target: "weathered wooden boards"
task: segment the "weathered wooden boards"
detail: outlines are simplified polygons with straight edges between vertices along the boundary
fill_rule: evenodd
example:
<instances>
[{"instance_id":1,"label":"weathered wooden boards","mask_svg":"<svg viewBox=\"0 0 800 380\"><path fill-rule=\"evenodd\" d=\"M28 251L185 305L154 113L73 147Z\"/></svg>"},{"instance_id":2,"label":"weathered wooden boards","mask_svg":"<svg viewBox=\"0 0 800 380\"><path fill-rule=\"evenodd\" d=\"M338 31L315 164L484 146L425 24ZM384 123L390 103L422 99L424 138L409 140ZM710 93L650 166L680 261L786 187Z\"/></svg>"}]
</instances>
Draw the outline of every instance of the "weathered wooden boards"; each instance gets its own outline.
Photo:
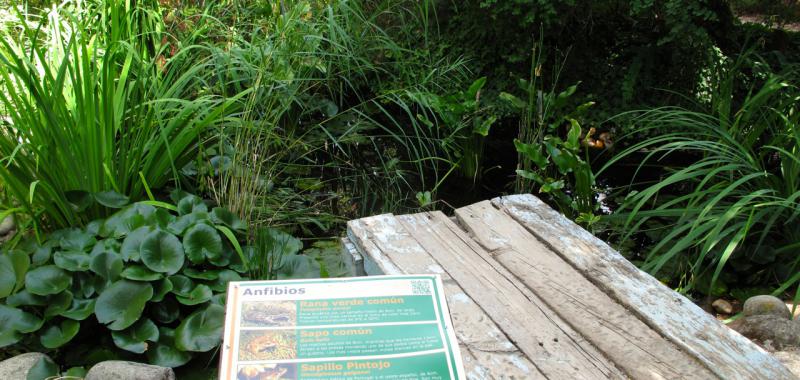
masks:
<instances>
[{"instance_id":1,"label":"weathered wooden boards","mask_svg":"<svg viewBox=\"0 0 800 380\"><path fill-rule=\"evenodd\" d=\"M517 379L544 378L534 365L507 339L505 334L492 320L461 288L423 248L417 244L392 215L380 215L354 221L348 222L348 237L364 255L364 265L367 273L402 274L406 273L423 274L440 274L444 283L447 300L457 338L460 344L466 372L471 379L513 378Z\"/></svg>"},{"instance_id":2,"label":"weathered wooden boards","mask_svg":"<svg viewBox=\"0 0 800 380\"><path fill-rule=\"evenodd\" d=\"M607 245L530 195L503 197L456 210L455 222L439 212L400 216L383 215L352 221L348 225L349 248L363 255L363 265L367 274L438 273L442 275L457 336L461 344L468 378L477 379L508 378L588 379L617 378L650 379L790 379L795 378L777 360L744 338L728 329L687 300L636 268Z\"/></svg>"}]
</instances>

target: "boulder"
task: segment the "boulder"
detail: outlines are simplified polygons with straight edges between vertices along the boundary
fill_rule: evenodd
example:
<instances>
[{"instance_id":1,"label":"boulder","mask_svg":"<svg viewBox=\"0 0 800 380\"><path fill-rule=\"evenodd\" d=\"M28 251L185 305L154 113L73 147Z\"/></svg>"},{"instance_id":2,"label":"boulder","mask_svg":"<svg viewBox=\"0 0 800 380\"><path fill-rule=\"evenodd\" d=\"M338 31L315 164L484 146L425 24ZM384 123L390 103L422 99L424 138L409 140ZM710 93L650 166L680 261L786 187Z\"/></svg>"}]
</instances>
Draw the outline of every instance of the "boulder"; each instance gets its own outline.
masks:
<instances>
[{"instance_id":1,"label":"boulder","mask_svg":"<svg viewBox=\"0 0 800 380\"><path fill-rule=\"evenodd\" d=\"M86 375L85 380L176 380L173 370L169 368L127 361L104 361L93 366Z\"/></svg>"},{"instance_id":2,"label":"boulder","mask_svg":"<svg viewBox=\"0 0 800 380\"><path fill-rule=\"evenodd\" d=\"M51 359L43 353L33 352L31 353L27 353L15 356L9 359L0 362L0 379L7 380L26 380L28 372L40 359L45 358L47 361Z\"/></svg>"},{"instance_id":3,"label":"boulder","mask_svg":"<svg viewBox=\"0 0 800 380\"><path fill-rule=\"evenodd\" d=\"M743 316L747 317L759 315L771 315L788 320L791 319L791 312L783 301L776 297L768 295L760 295L749 298L744 304L743 309Z\"/></svg>"},{"instance_id":4,"label":"boulder","mask_svg":"<svg viewBox=\"0 0 800 380\"><path fill-rule=\"evenodd\" d=\"M795 375L800 377L800 349L796 348L792 348L784 351L777 351L772 353L775 357Z\"/></svg>"},{"instance_id":5,"label":"boulder","mask_svg":"<svg viewBox=\"0 0 800 380\"><path fill-rule=\"evenodd\" d=\"M800 347L800 324L788 319L774 315L753 315L742 318L733 328L741 334L750 339L759 342L766 348L770 350L780 350L789 347Z\"/></svg>"}]
</instances>

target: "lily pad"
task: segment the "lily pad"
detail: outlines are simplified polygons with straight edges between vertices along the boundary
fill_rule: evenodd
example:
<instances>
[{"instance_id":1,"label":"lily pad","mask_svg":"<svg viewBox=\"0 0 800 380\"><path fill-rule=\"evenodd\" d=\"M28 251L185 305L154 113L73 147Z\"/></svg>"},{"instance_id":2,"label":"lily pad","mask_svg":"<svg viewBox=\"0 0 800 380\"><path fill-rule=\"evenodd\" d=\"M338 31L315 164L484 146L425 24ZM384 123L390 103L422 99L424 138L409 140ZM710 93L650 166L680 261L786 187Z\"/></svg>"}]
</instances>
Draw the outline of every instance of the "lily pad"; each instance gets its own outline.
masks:
<instances>
[{"instance_id":1,"label":"lily pad","mask_svg":"<svg viewBox=\"0 0 800 380\"><path fill-rule=\"evenodd\" d=\"M205 309L194 312L179 325L175 332L175 347L183 351L206 352L211 350L220 344L223 332L225 313L225 308L219 305L211 304Z\"/></svg>"},{"instance_id":2,"label":"lily pad","mask_svg":"<svg viewBox=\"0 0 800 380\"><path fill-rule=\"evenodd\" d=\"M146 304L153 296L153 287L148 283L141 283L123 279L114 283L102 292L98 298L95 307L95 313L99 322L107 325L110 330L122 330L130 326L138 320L142 313Z\"/></svg>"},{"instance_id":3,"label":"lily pad","mask_svg":"<svg viewBox=\"0 0 800 380\"><path fill-rule=\"evenodd\" d=\"M236 215L232 212L227 209L219 207L217 207L212 210L211 215L211 220L216 224L222 224L227 226L232 229L241 231L246 230L247 225Z\"/></svg>"},{"instance_id":4,"label":"lily pad","mask_svg":"<svg viewBox=\"0 0 800 380\"><path fill-rule=\"evenodd\" d=\"M222 241L217 231L213 227L203 224L197 224L187 230L183 239L183 246L187 256L192 263L199 264L203 262L206 258L215 259L221 256L223 250Z\"/></svg>"},{"instance_id":5,"label":"lily pad","mask_svg":"<svg viewBox=\"0 0 800 380\"><path fill-rule=\"evenodd\" d=\"M212 290L208 286L200 284L195 287L187 296L176 296L176 298L181 304L188 305L195 305L200 304L206 302L212 298L213 294Z\"/></svg>"},{"instance_id":6,"label":"lily pad","mask_svg":"<svg viewBox=\"0 0 800 380\"><path fill-rule=\"evenodd\" d=\"M96 242L95 237L91 234L80 229L74 228L65 231L64 235L60 238L60 245L63 250L68 251L88 251Z\"/></svg>"},{"instance_id":7,"label":"lily pad","mask_svg":"<svg viewBox=\"0 0 800 380\"><path fill-rule=\"evenodd\" d=\"M173 274L179 271L184 264L185 256L183 246L177 237L165 231L153 231L147 235L142 243L140 253L142 262L151 270L162 273Z\"/></svg>"},{"instance_id":8,"label":"lily pad","mask_svg":"<svg viewBox=\"0 0 800 380\"><path fill-rule=\"evenodd\" d=\"M140 354L145 352L148 347L147 341L153 342L157 342L159 337L159 332L157 327L150 319L143 319L132 326L122 331L116 331L112 332L112 337L116 346L124 350Z\"/></svg>"},{"instance_id":9,"label":"lily pad","mask_svg":"<svg viewBox=\"0 0 800 380\"><path fill-rule=\"evenodd\" d=\"M162 327L159 330L159 341L152 349L147 350L147 357L150 364L172 368L181 366L187 363L192 357L191 353L179 350L175 346L174 338L175 332L173 329Z\"/></svg>"},{"instance_id":10,"label":"lily pad","mask_svg":"<svg viewBox=\"0 0 800 380\"><path fill-rule=\"evenodd\" d=\"M108 281L115 281L119 276L123 268L123 264L121 256L119 254L107 251L102 251L92 257L90 265L90 270Z\"/></svg>"},{"instance_id":11,"label":"lily pad","mask_svg":"<svg viewBox=\"0 0 800 380\"><path fill-rule=\"evenodd\" d=\"M121 208L128 204L130 200L128 197L113 191L108 191L104 192L95 193L94 196L98 203L102 205L107 207L116 209Z\"/></svg>"},{"instance_id":12,"label":"lily pad","mask_svg":"<svg viewBox=\"0 0 800 380\"><path fill-rule=\"evenodd\" d=\"M94 313L96 301L96 299L81 299L73 298L70 308L60 313L63 317L75 320L80 321L84 320Z\"/></svg>"},{"instance_id":13,"label":"lily pad","mask_svg":"<svg viewBox=\"0 0 800 380\"><path fill-rule=\"evenodd\" d=\"M53 265L48 265L33 269L26 274L25 279L25 285L27 290L31 293L37 295L47 295L56 294L66 289L70 286L72 280L70 275L64 270Z\"/></svg>"},{"instance_id":14,"label":"lily pad","mask_svg":"<svg viewBox=\"0 0 800 380\"><path fill-rule=\"evenodd\" d=\"M88 270L90 265L91 257L89 254L82 251L62 251L54 253L53 260L56 266L63 269L74 272L80 272Z\"/></svg>"},{"instance_id":15,"label":"lily pad","mask_svg":"<svg viewBox=\"0 0 800 380\"><path fill-rule=\"evenodd\" d=\"M41 328L43 321L34 315L16 308L11 307L0 304L0 331L17 331L21 333L31 333Z\"/></svg>"},{"instance_id":16,"label":"lily pad","mask_svg":"<svg viewBox=\"0 0 800 380\"><path fill-rule=\"evenodd\" d=\"M144 240L154 229L149 226L143 226L133 231L125 237L120 250L123 260L130 262L131 261L139 261L140 257L141 245Z\"/></svg>"},{"instance_id":17,"label":"lily pad","mask_svg":"<svg viewBox=\"0 0 800 380\"><path fill-rule=\"evenodd\" d=\"M142 265L133 265L126 268L121 272L120 276L127 279L131 280L140 281L153 281L162 278L162 274L152 271L146 267Z\"/></svg>"},{"instance_id":18,"label":"lily pad","mask_svg":"<svg viewBox=\"0 0 800 380\"><path fill-rule=\"evenodd\" d=\"M0 252L0 298L4 298L11 294L17 289L21 288L24 282L24 278L30 265L29 258L24 252L12 251L4 254Z\"/></svg>"},{"instance_id":19,"label":"lily pad","mask_svg":"<svg viewBox=\"0 0 800 380\"><path fill-rule=\"evenodd\" d=\"M44 329L40 337L40 341L43 346L50 349L54 349L62 346L72 340L77 334L80 328L80 323L73 320L64 320L58 325L52 325Z\"/></svg>"},{"instance_id":20,"label":"lily pad","mask_svg":"<svg viewBox=\"0 0 800 380\"><path fill-rule=\"evenodd\" d=\"M48 305L44 313L45 318L47 318L58 315L63 312L69 309L72 303L73 295L70 291L66 290L56 295L50 296L48 300Z\"/></svg>"}]
</instances>

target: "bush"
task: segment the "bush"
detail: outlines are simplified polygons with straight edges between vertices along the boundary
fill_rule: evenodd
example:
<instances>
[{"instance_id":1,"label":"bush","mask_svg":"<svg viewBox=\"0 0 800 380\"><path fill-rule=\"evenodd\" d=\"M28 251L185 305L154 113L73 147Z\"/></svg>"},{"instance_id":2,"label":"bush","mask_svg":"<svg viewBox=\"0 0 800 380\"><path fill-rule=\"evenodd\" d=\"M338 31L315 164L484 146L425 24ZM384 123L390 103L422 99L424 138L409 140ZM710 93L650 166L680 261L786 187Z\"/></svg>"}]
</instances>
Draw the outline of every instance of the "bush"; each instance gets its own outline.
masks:
<instances>
[{"instance_id":1,"label":"bush","mask_svg":"<svg viewBox=\"0 0 800 380\"><path fill-rule=\"evenodd\" d=\"M784 76L771 75L742 98L735 96L735 89L741 81L743 68L740 62L722 69L711 103L707 109L696 110L673 107L659 108L643 111L635 121L643 130L670 131L642 140L620 153L602 169L606 170L620 160L645 152L644 158L632 157L641 161L636 173L664 165L660 162L677 156L661 179L629 194L624 203L608 221L615 222L624 239L645 235L653 242L643 260L642 269L678 285L684 291L697 290L703 293L718 295L729 284L745 287L769 285L776 287L779 293L800 281L796 252L800 239L796 221L800 214L800 159L800 135L796 100L800 90Z\"/></svg>"},{"instance_id":2,"label":"bush","mask_svg":"<svg viewBox=\"0 0 800 380\"><path fill-rule=\"evenodd\" d=\"M161 23L155 2L144 1L135 6L129 2L103 1L96 5L79 2L72 6L52 9L34 28L21 21L21 36L5 35L0 45L0 84L2 91L3 131L0 135L0 153L3 157L0 173L6 208L25 216L23 222L31 222L40 230L80 226L92 219L104 216L104 208L96 205L83 209L75 205L76 199L91 194L113 191L135 200L144 199L148 186L160 189L179 177L178 170L196 156L200 139L209 128L221 126L227 116L237 111L238 100L201 93L207 62L197 52L202 46L186 46L169 59L165 58L174 47L162 42ZM21 20L36 16L19 14Z\"/></svg>"},{"instance_id":3,"label":"bush","mask_svg":"<svg viewBox=\"0 0 800 380\"><path fill-rule=\"evenodd\" d=\"M83 229L73 228L55 231L41 244L26 242L0 256L0 345L9 350L45 351L62 349L59 353L72 358L66 361L74 365L86 364L98 355L119 355L120 349L130 355L145 355L150 363L170 367L182 366L196 354L213 350L220 344L224 320L224 300L228 282L242 279L239 273L246 273L246 262L236 237L245 230L246 225L226 209L210 208L199 197L187 195L178 200L177 206L152 201L135 203L125 207L105 219L94 220Z\"/></svg>"}]
</instances>

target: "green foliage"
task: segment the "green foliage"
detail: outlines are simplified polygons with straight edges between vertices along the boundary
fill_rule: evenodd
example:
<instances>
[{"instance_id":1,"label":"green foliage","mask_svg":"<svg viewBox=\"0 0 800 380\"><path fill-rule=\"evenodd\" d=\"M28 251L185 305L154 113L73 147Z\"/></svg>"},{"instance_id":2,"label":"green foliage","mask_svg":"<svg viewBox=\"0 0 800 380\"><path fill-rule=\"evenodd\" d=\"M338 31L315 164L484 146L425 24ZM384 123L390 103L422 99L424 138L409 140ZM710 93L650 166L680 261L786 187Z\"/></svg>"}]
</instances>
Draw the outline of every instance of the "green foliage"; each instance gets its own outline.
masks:
<instances>
[{"instance_id":1,"label":"green foliage","mask_svg":"<svg viewBox=\"0 0 800 380\"><path fill-rule=\"evenodd\" d=\"M800 137L796 99L800 91L784 77L773 75L740 99L735 90L743 69L741 60L723 68L715 80L717 84L710 108L698 111L674 107L658 108L642 112L635 121L640 128L665 132L636 143L605 165L604 172L621 160L646 151L637 172L641 172L674 156L689 157L680 164L672 164L660 179L638 191L632 191L617 212L610 219L623 234L623 240L644 234L653 242L642 263L643 269L677 283L683 291L698 290L709 294L732 283L741 288L767 284L778 287L777 294L800 281L796 251L800 237L796 221L799 215L800 179Z\"/></svg>"},{"instance_id":2,"label":"green foliage","mask_svg":"<svg viewBox=\"0 0 800 380\"><path fill-rule=\"evenodd\" d=\"M709 50L717 40L727 40L735 21L726 1L666 0L662 1L642 0L629 1L523 0L504 1L488 0L469 0L458 2L442 2L440 13L444 30L442 43L456 53L471 58L471 68L482 75L488 76L491 84L490 93L516 92L514 78L526 76L530 61L530 45L541 36L545 36L543 45L549 47L547 57L540 61L546 71L555 72L554 68L563 60L564 64L560 79L569 83L581 82L586 99L599 99L600 107L594 110L600 118L637 105L676 101L676 95L659 89L668 89L684 95L693 95L700 71L708 64ZM554 86L557 81L553 79L547 86Z\"/></svg>"},{"instance_id":3,"label":"green foliage","mask_svg":"<svg viewBox=\"0 0 800 380\"><path fill-rule=\"evenodd\" d=\"M197 352L210 352L220 343L224 316L224 295L229 281L238 281L247 270L244 252L237 252L236 234L241 235L246 227L226 210L215 208L209 212L206 204L193 195L180 198L177 207L157 208L144 201L127 206L107 218L93 221L87 229L56 230L41 244L27 241L0 256L0 272L10 275L3 280L3 302L0 306L1 343L5 347L23 347L30 350L82 350L86 353L108 348L115 352L146 355L151 363L168 366L182 366Z\"/></svg>"},{"instance_id":4,"label":"green foliage","mask_svg":"<svg viewBox=\"0 0 800 380\"><path fill-rule=\"evenodd\" d=\"M163 43L157 6L150 1L131 3L105 1L91 6L83 3L53 10L33 28L23 22L20 36L5 35L0 50L0 85L5 95L0 98L7 113L0 139L0 152L4 158L0 170L8 207L16 210L36 226L48 229L81 225L132 199L143 199L146 186L161 188L179 176L177 170L191 160L204 131L221 124L226 116L236 110L236 100L200 93L204 70L209 63L193 53L202 46L185 46L167 61L163 59L171 47ZM87 193L92 194L97 204L85 208Z\"/></svg>"},{"instance_id":5,"label":"green foliage","mask_svg":"<svg viewBox=\"0 0 800 380\"><path fill-rule=\"evenodd\" d=\"M534 186L563 212L585 226L589 226L598 220L595 214L598 208L595 198L595 178L588 160L587 142L592 138L594 128L587 132L583 131L578 120L593 103L589 101L571 110L569 100L577 92L578 84L569 87L563 91L557 92L553 89L546 91L541 80L541 49L534 48L529 80L519 80L518 85L527 95L525 101L507 92L500 93L500 98L508 103L521 114L521 120L518 138L513 141L519 157L515 188L517 192L527 192Z\"/></svg>"}]
</instances>

